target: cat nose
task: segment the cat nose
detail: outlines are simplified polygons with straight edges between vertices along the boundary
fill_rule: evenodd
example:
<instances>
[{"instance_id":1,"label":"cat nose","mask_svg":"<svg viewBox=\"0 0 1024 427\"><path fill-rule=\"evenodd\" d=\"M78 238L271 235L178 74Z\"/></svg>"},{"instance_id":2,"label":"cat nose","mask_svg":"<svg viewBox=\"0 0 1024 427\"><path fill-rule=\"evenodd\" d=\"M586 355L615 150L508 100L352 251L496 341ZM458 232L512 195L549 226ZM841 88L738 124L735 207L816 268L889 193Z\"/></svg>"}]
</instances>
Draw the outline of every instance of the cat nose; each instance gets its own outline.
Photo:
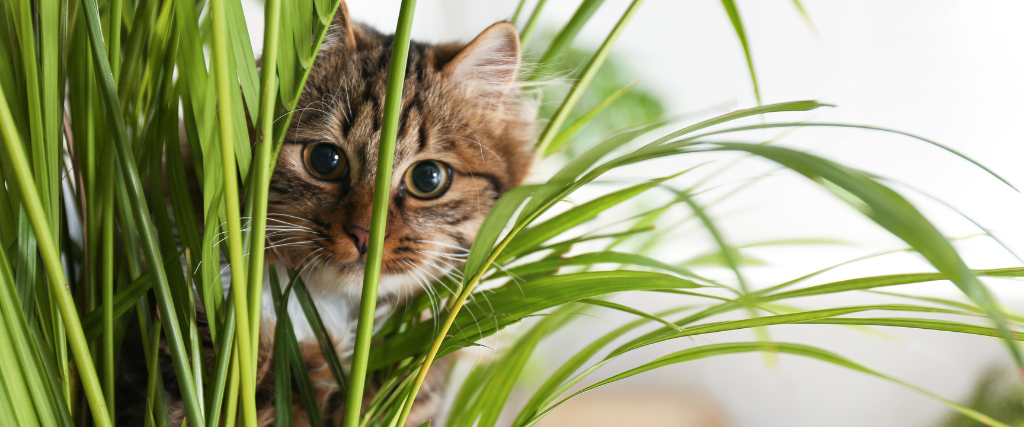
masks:
<instances>
[{"instance_id":1,"label":"cat nose","mask_svg":"<svg viewBox=\"0 0 1024 427\"><path fill-rule=\"evenodd\" d=\"M369 236L369 231L359 226L351 225L345 228L347 232L352 238L353 236L354 243L360 255L366 255Z\"/></svg>"}]
</instances>

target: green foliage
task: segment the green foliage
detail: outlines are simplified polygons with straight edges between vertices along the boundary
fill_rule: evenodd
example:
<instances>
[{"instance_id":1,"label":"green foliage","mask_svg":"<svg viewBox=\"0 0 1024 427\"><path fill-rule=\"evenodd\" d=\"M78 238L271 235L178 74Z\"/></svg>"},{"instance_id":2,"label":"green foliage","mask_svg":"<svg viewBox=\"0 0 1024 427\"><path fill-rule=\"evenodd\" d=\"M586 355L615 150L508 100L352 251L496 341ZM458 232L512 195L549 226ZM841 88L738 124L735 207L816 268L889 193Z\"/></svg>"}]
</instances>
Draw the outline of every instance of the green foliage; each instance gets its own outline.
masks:
<instances>
[{"instance_id":1,"label":"green foliage","mask_svg":"<svg viewBox=\"0 0 1024 427\"><path fill-rule=\"evenodd\" d=\"M450 426L495 426L535 352L553 332L570 325L582 311L625 313L636 320L600 334L556 369L531 395L512 425L530 426L573 395L655 369L717 355L751 352L801 355L903 385L939 400L968 419L988 425L1016 422L982 390L972 406L961 405L817 347L771 341L765 328L783 324L926 329L999 338L1019 367L1022 317L1005 314L980 278L1024 278L1024 267L971 271L955 248L911 203L873 176L809 154L740 138L748 130L819 126L893 132L943 147L913 135L864 125L763 121L775 112L798 114L827 106L812 100L763 105L687 124L666 117L661 101L637 82L611 49L643 2L634 0L596 51L573 45L578 34L604 1L584 0L567 24L534 39L546 2L539 1L521 26L528 51L542 52L528 80L564 76L571 87L541 84L543 130L538 151L561 165L549 178L507 192L488 215L465 261L430 294L420 295L382 325L373 325L391 166L405 63L391 63L363 297L351 371L346 372L311 296L296 273L283 288L273 264L266 269L267 195L271 174L298 98L340 0L268 1L259 74L239 0L119 0L78 2L11 0L0 5L0 62L14 66L0 68L0 349L0 424L25 426L82 424L88 414L99 427L115 424L113 380L128 322L137 322L148 371L146 425L166 426L168 411L158 359L162 341L167 344L190 426L257 425L255 378L265 276L278 323L274 339L276 426L290 425L296 399L312 414L310 425L321 425L310 380L286 305L295 297L329 362L328 367L350 407L362 407L365 379L372 375L381 385L362 411L346 412L346 427L403 425L433 361L506 330L514 341L468 375L453 396ZM746 286L747 267L761 262L725 238L712 208L739 192L708 200L697 158L729 151L759 156L824 187L926 259L936 271L812 283L819 272L760 290ZM621 356L659 343L736 330L753 330L758 341L722 343L682 350L600 379L597 371ZM680 263L664 262L652 248L665 244L661 231L689 225L705 231L715 241L715 250ZM581 191L621 168L670 157L675 170L585 197ZM908 303L798 309L792 299L862 291L904 298ZM612 300L614 293L657 292L665 298L687 297L688 304L656 313ZM961 301L901 294L889 286L950 280L969 298ZM393 57L406 58L415 2L403 0ZM723 1L754 77L748 38L734 2ZM206 363L194 294L207 317L215 358ZM179 137L187 139L200 191L191 190ZM727 267L735 283L709 280L700 269L708 265ZM220 273L222 253L231 267L230 295L225 297ZM836 243L818 239L765 242L759 245ZM1008 184L979 163L948 150ZM525 18L524 1L515 12L517 21Z\"/></svg>"},{"instance_id":2,"label":"green foliage","mask_svg":"<svg viewBox=\"0 0 1024 427\"><path fill-rule=\"evenodd\" d=\"M664 117L665 107L661 99L642 87L634 87L635 72L629 64L612 53L594 77L587 90L583 92L575 108L569 114L566 120L567 125L562 133L566 135L564 140L551 143L554 149L563 149L569 157L574 157L594 143L615 132L638 125L657 121ZM570 79L583 67L592 54L591 50L574 47L550 62L545 69L548 74L537 79L552 79L558 76L565 76ZM555 80L550 83L541 86L541 106L538 118L549 120L559 107L559 103L551 101L565 98L569 90L568 84ZM537 40L534 45L547 45L553 36L549 32ZM540 58L524 58L527 63L536 63ZM526 52L536 52L527 47Z\"/></svg>"},{"instance_id":3,"label":"green foliage","mask_svg":"<svg viewBox=\"0 0 1024 427\"><path fill-rule=\"evenodd\" d=\"M1014 382L1010 374L1001 369L994 368L987 371L978 382L966 405L982 413L988 414L993 418L1008 425L1017 426L1024 424L1024 390L1019 383ZM985 425L961 414L955 414L942 427L975 427Z\"/></svg>"}]
</instances>

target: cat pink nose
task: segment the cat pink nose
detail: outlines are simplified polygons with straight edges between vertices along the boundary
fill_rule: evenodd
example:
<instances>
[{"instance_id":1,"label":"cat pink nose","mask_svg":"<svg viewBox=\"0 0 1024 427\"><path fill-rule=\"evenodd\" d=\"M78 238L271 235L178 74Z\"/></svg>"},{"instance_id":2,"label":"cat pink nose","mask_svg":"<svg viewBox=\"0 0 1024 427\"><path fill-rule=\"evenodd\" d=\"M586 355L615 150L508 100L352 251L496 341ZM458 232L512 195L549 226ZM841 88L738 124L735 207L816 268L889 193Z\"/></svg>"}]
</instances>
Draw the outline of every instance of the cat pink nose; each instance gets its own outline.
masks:
<instances>
[{"instance_id":1,"label":"cat pink nose","mask_svg":"<svg viewBox=\"0 0 1024 427\"><path fill-rule=\"evenodd\" d=\"M359 226L351 225L346 228L346 231L353 237L354 243L360 255L365 255L367 248L369 236L369 231Z\"/></svg>"}]
</instances>

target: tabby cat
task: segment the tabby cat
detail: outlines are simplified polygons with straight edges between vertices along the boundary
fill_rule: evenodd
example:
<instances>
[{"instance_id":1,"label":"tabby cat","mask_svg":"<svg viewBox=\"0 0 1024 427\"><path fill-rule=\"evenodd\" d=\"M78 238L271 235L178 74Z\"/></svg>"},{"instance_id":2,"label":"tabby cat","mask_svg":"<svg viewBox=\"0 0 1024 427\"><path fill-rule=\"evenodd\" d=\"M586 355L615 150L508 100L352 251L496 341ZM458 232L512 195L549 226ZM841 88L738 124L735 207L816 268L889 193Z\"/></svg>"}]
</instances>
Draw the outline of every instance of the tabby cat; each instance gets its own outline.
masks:
<instances>
[{"instance_id":1,"label":"tabby cat","mask_svg":"<svg viewBox=\"0 0 1024 427\"><path fill-rule=\"evenodd\" d=\"M486 29L469 44L454 43L434 44L411 42L403 95L379 292L382 309L426 291L431 282L453 270L465 257L485 215L502 194L523 181L534 154L536 105L524 97L516 81L521 56L518 35L512 23L500 22ZM299 272L312 292L346 367L350 355L364 267L385 92L393 38L352 20L343 1L330 27L301 96L270 184L268 244L278 261ZM337 386L294 298L289 309L317 395L320 416L326 425L340 425L345 408ZM271 350L275 320L269 290L265 290L257 384L260 426L272 425L274 418ZM137 399L145 394L146 374L141 357L124 355L125 370L122 383L120 425L141 425L141 410L122 410L145 405ZM438 415L446 375L446 362L431 370L406 425L416 426ZM184 413L167 349L160 360L170 405L170 425L180 425ZM293 409L296 426L307 425L305 410L296 393Z\"/></svg>"}]
</instances>

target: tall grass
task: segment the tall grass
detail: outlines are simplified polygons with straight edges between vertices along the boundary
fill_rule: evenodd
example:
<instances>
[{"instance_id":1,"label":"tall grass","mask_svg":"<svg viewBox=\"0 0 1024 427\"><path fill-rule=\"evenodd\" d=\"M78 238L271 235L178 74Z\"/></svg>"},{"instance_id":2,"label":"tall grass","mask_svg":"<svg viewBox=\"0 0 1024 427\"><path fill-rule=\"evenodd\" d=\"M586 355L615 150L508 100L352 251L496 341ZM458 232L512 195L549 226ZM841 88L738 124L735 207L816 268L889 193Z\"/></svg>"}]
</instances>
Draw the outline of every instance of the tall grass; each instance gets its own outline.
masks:
<instances>
[{"instance_id":1,"label":"tall grass","mask_svg":"<svg viewBox=\"0 0 1024 427\"><path fill-rule=\"evenodd\" d=\"M591 308L629 313L637 320L606 332L565 361L531 396L512 421L515 426L531 426L574 395L657 368L718 355L751 352L796 354L904 385L938 399L965 416L988 425L1004 425L976 411L821 348L773 341L764 327L783 324L824 324L914 328L997 337L1020 368L1021 317L1003 313L979 277L1024 277L1024 267L971 271L953 246L910 202L871 175L804 152L743 139L750 130L826 126L895 132L867 126L770 120L780 112L799 113L826 107L815 100L760 105L683 126L668 117L622 129L597 140L580 141L582 130L633 87L625 84L584 113L573 111L644 1L634 0L579 72L539 137L538 155L555 157L562 166L546 180L506 192L487 217L463 265L435 286L442 305L422 294L379 326L373 324L403 77L416 1L403 0L393 51L383 124L367 264L351 371L345 372L310 294L297 274L283 287L265 254L269 179L299 96L339 0L266 1L263 55L258 69L239 0L7 1L0 5L0 63L0 121L0 379L0 422L4 425L115 425L118 412L113 396L119 349L127 333L139 333L148 368L146 425L166 426L168 409L158 362L161 341L167 343L189 426L257 425L256 369L265 276L278 321L274 339L275 425L291 426L292 390L310 411L309 425L321 425L310 380L285 306L295 297L309 321L349 408L344 420L346 427L403 425L433 361L529 319L509 347L470 373L450 399L449 426L495 426L532 353L546 337L572 322L567 313ZM822 186L908 245L934 267L934 272L855 278L829 283L812 283L818 272L764 289L746 287L740 252L722 236L710 202L699 196L706 183L692 178L702 154L741 152L771 161ZM653 226L665 223L698 225L713 237L721 258L737 279L729 285L648 255L642 250L659 243ZM909 303L778 310L781 303L797 298L943 280L955 282L971 302L912 297ZM734 330L752 330L757 340L706 345L672 353L622 372L591 379L603 367L623 355L661 342ZM565 207L559 203L621 168L671 156L678 169ZM540 51L538 75L553 71L602 1L584 0L575 14ZM684 295L705 302L653 314L612 301L606 296L626 291ZM660 191L669 200L621 219L601 233L582 230L600 214ZM534 34L546 1L529 10L523 1L514 13L525 42ZM721 2L743 47L756 89L755 70L737 4ZM214 354L212 366L206 363L193 295L197 295L208 319ZM181 140L186 140L202 194L189 193ZM220 272L223 253L232 273L227 299ZM363 398L370 374L380 383L376 394ZM718 316L740 310L747 318L720 321ZM687 209L687 218L668 218L673 209ZM572 157L558 154L574 141ZM259 133L250 142L248 120Z\"/></svg>"}]
</instances>

